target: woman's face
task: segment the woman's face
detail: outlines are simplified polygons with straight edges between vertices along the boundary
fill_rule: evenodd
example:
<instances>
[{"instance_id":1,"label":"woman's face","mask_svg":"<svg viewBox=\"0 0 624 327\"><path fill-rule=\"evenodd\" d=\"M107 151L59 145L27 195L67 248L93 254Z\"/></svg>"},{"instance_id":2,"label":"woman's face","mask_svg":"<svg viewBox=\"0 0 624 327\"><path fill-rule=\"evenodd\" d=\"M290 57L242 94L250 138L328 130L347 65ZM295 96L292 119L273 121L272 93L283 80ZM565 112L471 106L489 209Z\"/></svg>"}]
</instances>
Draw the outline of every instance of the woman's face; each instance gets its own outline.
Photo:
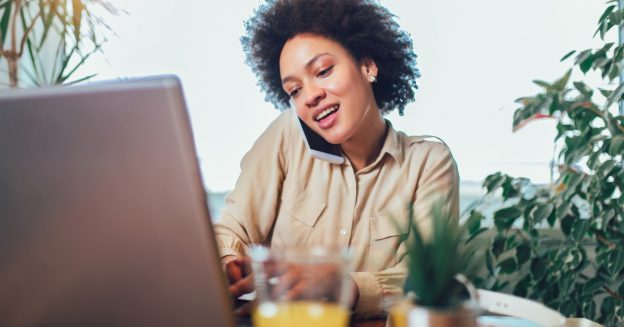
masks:
<instances>
[{"instance_id":1,"label":"woman's face","mask_svg":"<svg viewBox=\"0 0 624 327\"><path fill-rule=\"evenodd\" d=\"M289 95L299 117L309 126L331 144L341 144L349 141L359 131L364 131L371 120L380 115L369 80L369 76L377 76L377 68L371 60L364 60L362 64L357 63L345 48L337 42L316 34L305 33L296 36L286 42L281 52L279 65L283 88Z\"/></svg>"}]
</instances>

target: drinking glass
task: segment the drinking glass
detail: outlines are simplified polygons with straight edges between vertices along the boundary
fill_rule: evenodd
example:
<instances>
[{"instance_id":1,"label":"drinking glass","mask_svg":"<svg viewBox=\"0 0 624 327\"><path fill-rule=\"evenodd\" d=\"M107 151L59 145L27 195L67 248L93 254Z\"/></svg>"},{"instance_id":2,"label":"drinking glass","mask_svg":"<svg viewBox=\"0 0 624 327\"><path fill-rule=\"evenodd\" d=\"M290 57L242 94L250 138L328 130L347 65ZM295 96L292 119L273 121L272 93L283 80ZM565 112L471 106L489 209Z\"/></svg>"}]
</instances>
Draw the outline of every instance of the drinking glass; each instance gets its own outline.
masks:
<instances>
[{"instance_id":1,"label":"drinking glass","mask_svg":"<svg viewBox=\"0 0 624 327\"><path fill-rule=\"evenodd\" d=\"M290 327L294 326L303 327L321 326L330 327L347 327L349 322L350 310L354 284L350 279L349 270L351 255L348 249L326 246L315 246L307 248L269 248L262 246L253 246L250 251L257 297L257 305L252 312L252 319L255 327Z\"/></svg>"}]
</instances>

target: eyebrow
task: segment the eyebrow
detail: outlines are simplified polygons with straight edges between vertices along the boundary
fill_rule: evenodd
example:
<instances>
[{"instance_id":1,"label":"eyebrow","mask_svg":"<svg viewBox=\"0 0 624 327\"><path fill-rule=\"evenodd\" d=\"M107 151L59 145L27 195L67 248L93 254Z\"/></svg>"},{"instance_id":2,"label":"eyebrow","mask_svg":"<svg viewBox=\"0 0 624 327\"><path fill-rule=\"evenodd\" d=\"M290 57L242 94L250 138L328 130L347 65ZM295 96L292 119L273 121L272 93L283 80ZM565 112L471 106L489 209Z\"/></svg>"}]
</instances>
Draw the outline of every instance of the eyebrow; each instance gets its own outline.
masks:
<instances>
[{"instance_id":1,"label":"eyebrow","mask_svg":"<svg viewBox=\"0 0 624 327\"><path fill-rule=\"evenodd\" d=\"M311 58L305 65L306 69L307 68L313 64L313 63L321 57L327 55L331 55L331 54L327 52L322 52L324 53L320 53ZM282 80L282 85L289 81L293 79L293 77L289 76L288 76L283 79Z\"/></svg>"}]
</instances>

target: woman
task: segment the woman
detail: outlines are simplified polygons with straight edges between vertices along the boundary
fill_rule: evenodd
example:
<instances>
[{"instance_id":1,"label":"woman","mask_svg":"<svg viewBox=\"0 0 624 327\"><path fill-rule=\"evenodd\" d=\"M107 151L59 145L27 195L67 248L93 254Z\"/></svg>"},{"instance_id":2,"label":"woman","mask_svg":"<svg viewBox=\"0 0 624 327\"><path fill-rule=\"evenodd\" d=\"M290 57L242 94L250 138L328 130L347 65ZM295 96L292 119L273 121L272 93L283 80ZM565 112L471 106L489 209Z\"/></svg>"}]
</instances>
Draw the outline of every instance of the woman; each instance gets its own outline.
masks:
<instances>
[{"instance_id":1,"label":"woman","mask_svg":"<svg viewBox=\"0 0 624 327\"><path fill-rule=\"evenodd\" d=\"M216 230L220 251L227 270L233 297L252 290L251 279L243 274L245 247L250 244L266 244L272 246L308 246L322 244L349 246L353 249L355 271L351 275L356 290L353 295L354 310L360 317L383 314L383 298L401 293L405 275L405 250L400 242L403 232L394 221L407 222L407 206L413 205L420 228L428 228L429 205L441 196L455 216L458 211L458 176L456 166L449 150L444 144L396 131L382 116L393 110L403 113L404 107L414 99L415 79L419 77L410 36L399 28L391 13L372 0L271 0L260 7L246 24L247 35L241 39L249 62L267 99L280 108L293 108L282 113L259 138L242 160L241 174L235 187L226 200L226 207ZM297 126L296 117L328 142L339 146L345 163L335 164L310 156Z\"/></svg>"}]
</instances>

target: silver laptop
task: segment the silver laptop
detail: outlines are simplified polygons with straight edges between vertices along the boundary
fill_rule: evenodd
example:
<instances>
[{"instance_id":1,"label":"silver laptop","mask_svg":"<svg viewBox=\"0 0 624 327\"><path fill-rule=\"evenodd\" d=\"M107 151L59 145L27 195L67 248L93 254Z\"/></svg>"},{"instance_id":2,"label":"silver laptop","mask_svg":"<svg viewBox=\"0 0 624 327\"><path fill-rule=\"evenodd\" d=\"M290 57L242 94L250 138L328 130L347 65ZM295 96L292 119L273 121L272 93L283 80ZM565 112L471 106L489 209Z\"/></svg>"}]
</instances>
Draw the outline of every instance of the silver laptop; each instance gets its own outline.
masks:
<instances>
[{"instance_id":1,"label":"silver laptop","mask_svg":"<svg viewBox=\"0 0 624 327\"><path fill-rule=\"evenodd\" d=\"M179 80L171 76L141 80L104 83L84 87L54 88L0 93L0 326L230 326L234 323L225 281L218 258L204 190L201 183L189 120Z\"/></svg>"}]
</instances>

